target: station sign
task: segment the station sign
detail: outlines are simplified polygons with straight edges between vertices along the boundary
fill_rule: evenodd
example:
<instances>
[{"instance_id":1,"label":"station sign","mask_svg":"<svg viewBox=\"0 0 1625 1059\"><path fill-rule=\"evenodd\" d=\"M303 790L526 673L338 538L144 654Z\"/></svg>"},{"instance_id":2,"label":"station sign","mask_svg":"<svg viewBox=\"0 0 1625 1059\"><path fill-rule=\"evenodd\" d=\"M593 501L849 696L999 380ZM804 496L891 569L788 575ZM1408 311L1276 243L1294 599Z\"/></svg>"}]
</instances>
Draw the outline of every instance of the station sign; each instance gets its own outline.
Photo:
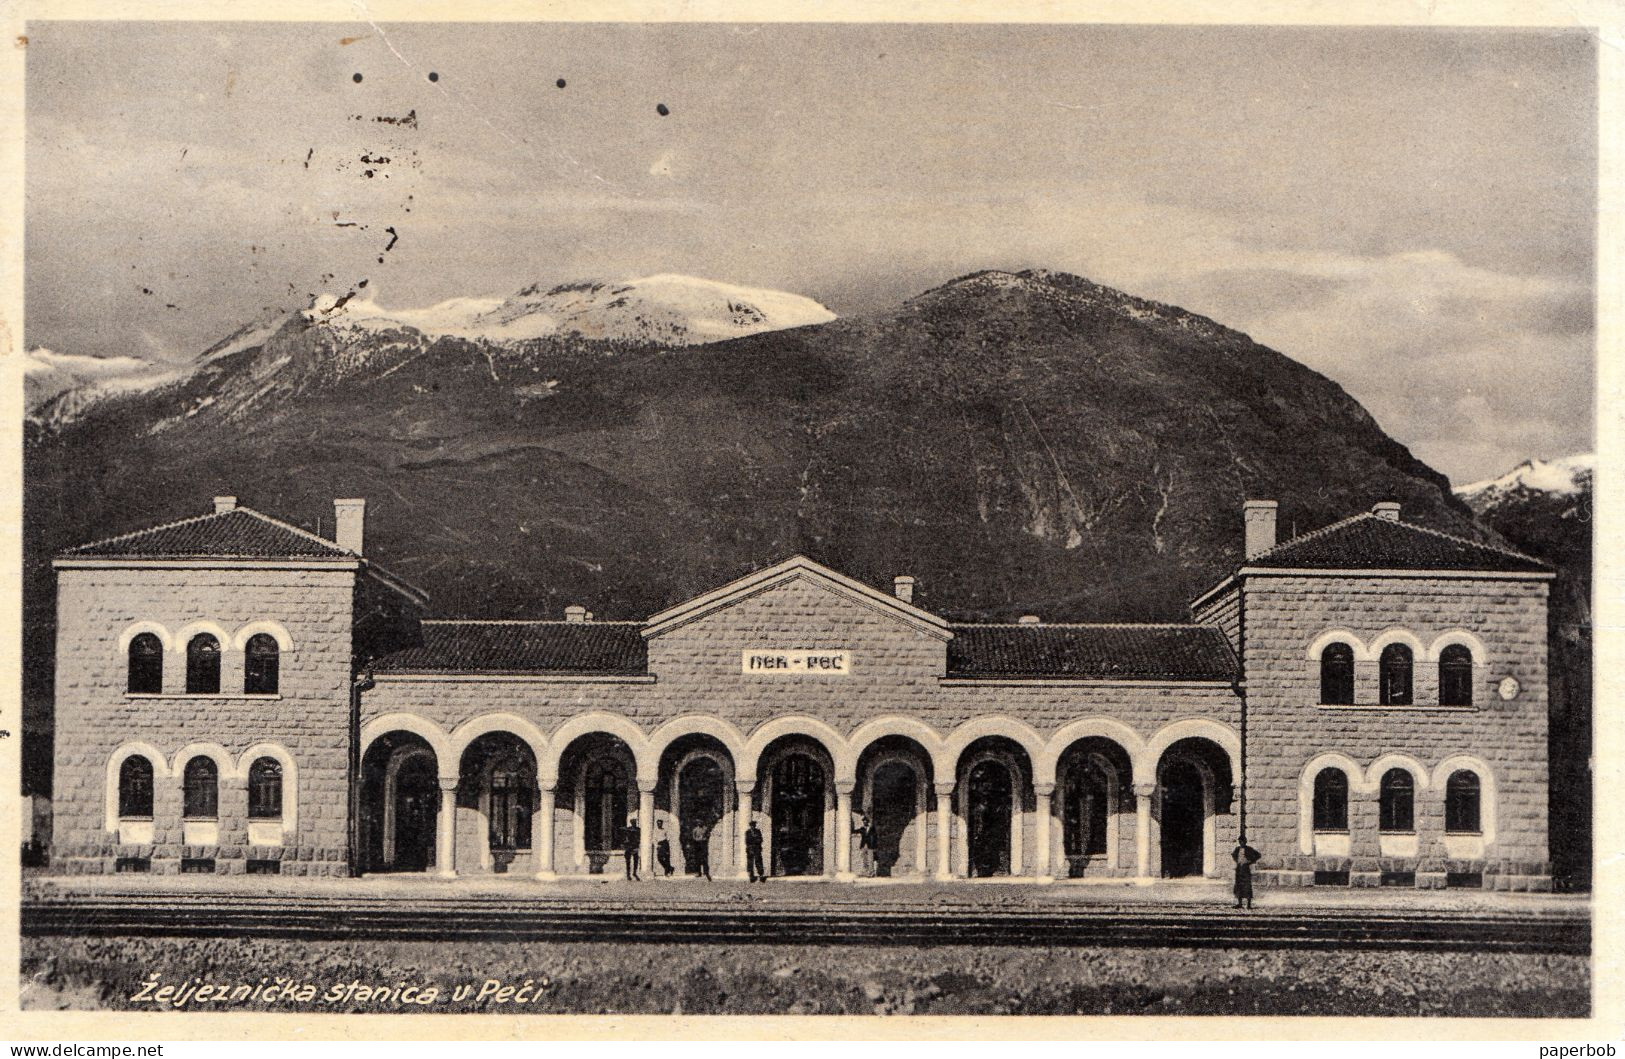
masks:
<instances>
[{"instance_id":1,"label":"station sign","mask_svg":"<svg viewBox=\"0 0 1625 1059\"><path fill-rule=\"evenodd\" d=\"M845 676L851 673L850 652L842 650L792 650L788 651L747 649L742 651L741 670L744 675L791 677Z\"/></svg>"}]
</instances>

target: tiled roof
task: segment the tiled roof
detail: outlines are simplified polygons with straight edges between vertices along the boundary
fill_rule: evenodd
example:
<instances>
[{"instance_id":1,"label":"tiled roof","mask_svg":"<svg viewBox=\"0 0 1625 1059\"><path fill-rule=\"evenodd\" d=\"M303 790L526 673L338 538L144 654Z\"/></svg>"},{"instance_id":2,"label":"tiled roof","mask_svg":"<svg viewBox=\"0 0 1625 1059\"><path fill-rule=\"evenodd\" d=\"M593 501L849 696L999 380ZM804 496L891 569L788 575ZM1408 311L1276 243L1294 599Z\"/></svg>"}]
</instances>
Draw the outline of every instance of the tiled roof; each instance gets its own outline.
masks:
<instances>
[{"instance_id":1,"label":"tiled roof","mask_svg":"<svg viewBox=\"0 0 1625 1059\"><path fill-rule=\"evenodd\" d=\"M1328 569L1446 570L1502 572L1548 572L1550 568L1532 558L1513 551L1366 513L1287 541L1243 563L1247 567Z\"/></svg>"},{"instance_id":2,"label":"tiled roof","mask_svg":"<svg viewBox=\"0 0 1625 1059\"><path fill-rule=\"evenodd\" d=\"M245 507L238 507L228 511L207 514L78 546L61 553L64 558L94 558L107 557L165 559L221 558L263 559L296 558L357 559L352 553L323 538Z\"/></svg>"},{"instance_id":3,"label":"tiled roof","mask_svg":"<svg viewBox=\"0 0 1625 1059\"><path fill-rule=\"evenodd\" d=\"M1218 628L1201 625L1121 625L970 624L952 626L954 637L948 644L948 676L952 678L1065 678L1123 680L1233 680L1237 673L1237 662L1226 638Z\"/></svg>"},{"instance_id":4,"label":"tiled roof","mask_svg":"<svg viewBox=\"0 0 1625 1059\"><path fill-rule=\"evenodd\" d=\"M624 676L643 675L647 670L646 644L638 622L507 621L434 621L422 622L423 644L380 658L373 667L376 672L440 673L486 673Z\"/></svg>"}]
</instances>

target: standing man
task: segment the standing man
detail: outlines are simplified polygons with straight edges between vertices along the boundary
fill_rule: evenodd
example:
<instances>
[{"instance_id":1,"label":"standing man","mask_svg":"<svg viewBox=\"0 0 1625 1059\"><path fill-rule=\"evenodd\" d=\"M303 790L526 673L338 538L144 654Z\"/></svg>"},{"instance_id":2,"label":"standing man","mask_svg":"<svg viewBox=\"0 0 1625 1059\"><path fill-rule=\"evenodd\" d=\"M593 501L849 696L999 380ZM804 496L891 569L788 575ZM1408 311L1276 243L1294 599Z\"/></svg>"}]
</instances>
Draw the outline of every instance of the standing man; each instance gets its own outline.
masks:
<instances>
[{"instance_id":1,"label":"standing man","mask_svg":"<svg viewBox=\"0 0 1625 1059\"><path fill-rule=\"evenodd\" d=\"M623 833L623 845L627 880L640 880L640 862L641 830L636 816L629 818Z\"/></svg>"},{"instance_id":2,"label":"standing man","mask_svg":"<svg viewBox=\"0 0 1625 1059\"><path fill-rule=\"evenodd\" d=\"M656 820L657 833L655 847L655 858L665 877L670 877L673 873L670 842L664 827L664 820Z\"/></svg>"},{"instance_id":3,"label":"standing man","mask_svg":"<svg viewBox=\"0 0 1625 1059\"><path fill-rule=\"evenodd\" d=\"M709 881L711 877L709 862L709 849L710 827L703 823L697 823L692 830L692 837L694 856L693 869L696 876L702 876Z\"/></svg>"},{"instance_id":4,"label":"standing man","mask_svg":"<svg viewBox=\"0 0 1625 1059\"><path fill-rule=\"evenodd\" d=\"M767 881L767 877L763 861L763 835L753 814L745 835L745 845L749 882Z\"/></svg>"},{"instance_id":5,"label":"standing man","mask_svg":"<svg viewBox=\"0 0 1625 1059\"><path fill-rule=\"evenodd\" d=\"M863 814L860 826L853 832L859 836L859 845L861 874L865 877L874 877L876 870L876 857L877 833L869 815Z\"/></svg>"},{"instance_id":6,"label":"standing man","mask_svg":"<svg viewBox=\"0 0 1625 1059\"><path fill-rule=\"evenodd\" d=\"M1261 858L1260 852L1247 844L1244 834L1238 838L1238 843L1232 854L1235 865L1234 895L1236 900L1235 908L1239 909L1244 906L1250 910L1253 906L1252 866Z\"/></svg>"}]
</instances>

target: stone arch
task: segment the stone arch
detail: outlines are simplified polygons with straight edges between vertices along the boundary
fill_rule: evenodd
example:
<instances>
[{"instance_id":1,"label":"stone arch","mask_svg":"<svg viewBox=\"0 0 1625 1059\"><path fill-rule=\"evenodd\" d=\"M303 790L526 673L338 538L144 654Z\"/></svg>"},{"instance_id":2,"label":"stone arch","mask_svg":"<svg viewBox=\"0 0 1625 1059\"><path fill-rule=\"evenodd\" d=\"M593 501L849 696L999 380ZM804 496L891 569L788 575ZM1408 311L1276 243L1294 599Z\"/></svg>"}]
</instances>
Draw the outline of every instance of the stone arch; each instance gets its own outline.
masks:
<instances>
[{"instance_id":1,"label":"stone arch","mask_svg":"<svg viewBox=\"0 0 1625 1059\"><path fill-rule=\"evenodd\" d=\"M1364 772L1353 759L1339 752L1324 752L1313 757L1305 766L1301 774L1298 792L1299 812L1299 832L1300 852L1311 856L1314 852L1313 818L1314 814L1314 787L1317 776L1326 768L1336 768L1343 772L1347 780L1350 798L1366 790Z\"/></svg>"},{"instance_id":2,"label":"stone arch","mask_svg":"<svg viewBox=\"0 0 1625 1059\"><path fill-rule=\"evenodd\" d=\"M365 755L375 741L393 731L404 731L422 738L434 752L438 775L443 780L457 781L459 777L459 757L453 752L451 738L438 724L417 714L401 712L384 715L370 721L362 728L360 752Z\"/></svg>"},{"instance_id":3,"label":"stone arch","mask_svg":"<svg viewBox=\"0 0 1625 1059\"><path fill-rule=\"evenodd\" d=\"M956 767L960 757L968 747L978 739L991 736L1003 737L1019 745L1027 754L1029 767L1035 769L1038 761L1045 754L1045 742L1034 729L1022 722L1004 716L990 715L975 718L962 724L952 732L945 742L944 754ZM1043 782L1052 782L1052 775ZM1035 774L1034 781L1040 780Z\"/></svg>"},{"instance_id":4,"label":"stone arch","mask_svg":"<svg viewBox=\"0 0 1625 1059\"><path fill-rule=\"evenodd\" d=\"M269 634L276 642L281 653L293 652L294 643L286 628L279 622L272 620L258 620L240 626L229 642L234 649L240 651L245 649L249 639L258 634Z\"/></svg>"},{"instance_id":5,"label":"stone arch","mask_svg":"<svg viewBox=\"0 0 1625 1059\"><path fill-rule=\"evenodd\" d=\"M864 722L847 741L847 752L844 759L837 760L837 781L856 783L858 765L865 750L872 744L888 736L898 736L910 739L919 744L929 757L935 777L948 777L953 775L954 760L947 753L945 740L934 728L917 719L894 715L890 715Z\"/></svg>"},{"instance_id":6,"label":"stone arch","mask_svg":"<svg viewBox=\"0 0 1625 1059\"><path fill-rule=\"evenodd\" d=\"M1354 659L1359 660L1367 658L1368 651L1362 640L1350 630L1339 627L1326 630L1308 645L1305 656L1308 661L1319 662L1325 649L1335 643L1347 644L1352 650Z\"/></svg>"},{"instance_id":7,"label":"stone arch","mask_svg":"<svg viewBox=\"0 0 1625 1059\"><path fill-rule=\"evenodd\" d=\"M1373 640L1367 649L1363 661L1380 661L1383 649L1398 642L1411 648L1413 663L1426 657L1426 648L1417 636L1407 629L1395 627L1384 631Z\"/></svg>"},{"instance_id":8,"label":"stone arch","mask_svg":"<svg viewBox=\"0 0 1625 1059\"><path fill-rule=\"evenodd\" d=\"M478 716L462 723L450 734L449 741L450 752L458 762L459 774L463 755L474 741L485 734L504 733L516 737L529 747L536 761L540 762L549 745L549 741L533 723L515 714L504 712L498 712Z\"/></svg>"},{"instance_id":9,"label":"stone arch","mask_svg":"<svg viewBox=\"0 0 1625 1059\"><path fill-rule=\"evenodd\" d=\"M658 765L658 755L654 759L654 764L650 764L649 742L641 730L632 722L621 716L604 712L593 712L572 717L558 728L549 740L545 757L538 757L539 781L543 787L553 787L557 785L561 760L571 744L583 736L598 733L614 736L626 744L632 754L638 782L642 784L646 777L654 776Z\"/></svg>"},{"instance_id":10,"label":"stone arch","mask_svg":"<svg viewBox=\"0 0 1625 1059\"><path fill-rule=\"evenodd\" d=\"M1145 745L1141 754L1133 758L1135 785L1155 785L1157 781L1157 769L1163 753L1175 743L1184 738L1204 738L1216 744L1226 753L1229 760L1233 782L1239 783L1242 775L1240 738L1234 729L1221 722L1206 718L1186 718L1169 723L1157 731Z\"/></svg>"},{"instance_id":11,"label":"stone arch","mask_svg":"<svg viewBox=\"0 0 1625 1059\"><path fill-rule=\"evenodd\" d=\"M1391 752L1376 759L1366 770L1363 790L1368 794L1378 791L1382 776L1391 768L1402 768L1410 772L1416 785L1416 791L1418 795L1431 788L1430 774L1424 765L1411 755L1395 752Z\"/></svg>"},{"instance_id":12,"label":"stone arch","mask_svg":"<svg viewBox=\"0 0 1625 1059\"><path fill-rule=\"evenodd\" d=\"M1489 652L1483 642L1471 632L1463 629L1452 629L1437 636L1427 648L1426 659L1437 664L1444 649L1453 645L1465 646L1470 650L1475 666L1484 665Z\"/></svg>"},{"instance_id":13,"label":"stone arch","mask_svg":"<svg viewBox=\"0 0 1625 1059\"><path fill-rule=\"evenodd\" d=\"M172 652L174 648L173 638L165 626L155 621L142 620L134 622L127 626L119 636L117 649L119 657L127 659L130 645L136 636L147 632L157 636L165 652Z\"/></svg>"},{"instance_id":14,"label":"stone arch","mask_svg":"<svg viewBox=\"0 0 1625 1059\"><path fill-rule=\"evenodd\" d=\"M1132 763L1144 752L1145 740L1130 726L1120 721L1102 716L1094 716L1070 723L1055 733L1047 743L1042 754L1034 759L1035 783L1058 783L1059 765L1062 757L1071 746L1081 740L1093 737L1103 738L1115 743L1123 749Z\"/></svg>"},{"instance_id":15,"label":"stone arch","mask_svg":"<svg viewBox=\"0 0 1625 1059\"><path fill-rule=\"evenodd\" d=\"M125 760L133 756L145 757L152 766L155 787L170 776L170 769L163 755L149 743L136 741L126 743L117 748L109 757L105 777L104 806L104 830L115 833L119 827L119 816L118 812L120 771Z\"/></svg>"},{"instance_id":16,"label":"stone arch","mask_svg":"<svg viewBox=\"0 0 1625 1059\"><path fill-rule=\"evenodd\" d=\"M756 776L761 755L772 742L787 735L802 735L821 745L830 756L834 769L831 781L839 784L841 775L855 775L855 763L849 770L842 767L849 755L847 741L826 723L806 715L793 715L775 718L758 727L750 736L741 754L736 775L742 779L752 779Z\"/></svg>"},{"instance_id":17,"label":"stone arch","mask_svg":"<svg viewBox=\"0 0 1625 1059\"><path fill-rule=\"evenodd\" d=\"M197 635L206 633L214 636L223 652L232 646L232 639L218 622L206 619L199 619L188 623L175 633L170 648L174 653L185 654L189 644Z\"/></svg>"},{"instance_id":18,"label":"stone arch","mask_svg":"<svg viewBox=\"0 0 1625 1059\"><path fill-rule=\"evenodd\" d=\"M218 780L222 782L231 779L241 779L246 775L238 771L237 764L227 750L217 743L207 742L195 742L184 747L173 756L169 771L172 776L178 778L183 775L186 764L195 757L202 756L212 759L216 763Z\"/></svg>"},{"instance_id":19,"label":"stone arch","mask_svg":"<svg viewBox=\"0 0 1625 1059\"><path fill-rule=\"evenodd\" d=\"M661 725L648 739L648 751L645 761L640 761L640 784L646 780L652 786L658 779L658 768L665 751L677 740L689 735L707 735L717 740L733 758L734 768L746 754L747 740L731 723L718 717L707 715L691 714L678 717ZM651 773L646 777L642 771L646 765Z\"/></svg>"},{"instance_id":20,"label":"stone arch","mask_svg":"<svg viewBox=\"0 0 1625 1059\"><path fill-rule=\"evenodd\" d=\"M1443 759L1433 772L1431 787L1444 795L1449 777L1457 771L1469 771L1476 775L1480 784L1480 832L1484 845L1488 846L1496 841L1498 791L1494 773L1490 766L1480 758L1470 754L1456 754Z\"/></svg>"},{"instance_id":21,"label":"stone arch","mask_svg":"<svg viewBox=\"0 0 1625 1059\"><path fill-rule=\"evenodd\" d=\"M250 747L238 758L237 774L246 781L253 763L263 757L268 757L278 762L282 771L282 826L285 834L295 834L297 826L297 766L292 755L278 743L264 742Z\"/></svg>"}]
</instances>

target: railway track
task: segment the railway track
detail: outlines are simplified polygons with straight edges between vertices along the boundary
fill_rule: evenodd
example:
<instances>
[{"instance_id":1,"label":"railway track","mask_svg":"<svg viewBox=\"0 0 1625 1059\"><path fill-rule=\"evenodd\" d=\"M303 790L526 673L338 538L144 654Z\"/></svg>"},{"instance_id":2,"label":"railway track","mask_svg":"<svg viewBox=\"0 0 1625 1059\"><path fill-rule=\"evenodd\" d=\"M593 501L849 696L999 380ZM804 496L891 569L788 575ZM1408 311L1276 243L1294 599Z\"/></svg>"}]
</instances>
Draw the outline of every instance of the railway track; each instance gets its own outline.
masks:
<instances>
[{"instance_id":1,"label":"railway track","mask_svg":"<svg viewBox=\"0 0 1625 1059\"><path fill-rule=\"evenodd\" d=\"M325 940L488 940L494 942L594 941L624 943L942 945L1362 949L1590 954L1590 919L1584 914L1560 913L1303 908L1238 911L1209 904L1105 904L1005 907L970 901L915 902L711 901L632 903L625 900L546 898L532 900L490 895L403 898L175 893L131 893L34 898L22 905L21 933L32 936L244 937Z\"/></svg>"}]
</instances>

